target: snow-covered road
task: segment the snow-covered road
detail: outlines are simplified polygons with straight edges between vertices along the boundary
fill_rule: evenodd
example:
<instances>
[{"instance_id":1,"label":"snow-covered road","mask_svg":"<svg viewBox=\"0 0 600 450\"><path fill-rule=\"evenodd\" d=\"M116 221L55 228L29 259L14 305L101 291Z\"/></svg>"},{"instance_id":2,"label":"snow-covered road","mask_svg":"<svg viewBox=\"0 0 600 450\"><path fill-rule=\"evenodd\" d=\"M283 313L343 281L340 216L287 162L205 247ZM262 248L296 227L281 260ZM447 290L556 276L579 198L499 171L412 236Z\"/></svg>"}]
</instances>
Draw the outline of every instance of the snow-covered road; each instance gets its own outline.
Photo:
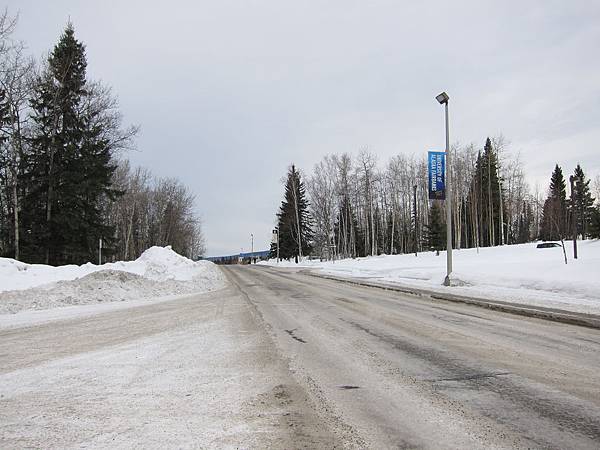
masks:
<instances>
[{"instance_id":1,"label":"snow-covered road","mask_svg":"<svg viewBox=\"0 0 600 450\"><path fill-rule=\"evenodd\" d=\"M495 312L467 305L433 301L269 268L244 266L224 269L230 282L223 290L174 300L29 326L0 329L0 448L437 448L598 448L600 441L600 331Z\"/></svg>"},{"instance_id":2,"label":"snow-covered road","mask_svg":"<svg viewBox=\"0 0 600 450\"><path fill-rule=\"evenodd\" d=\"M333 437L325 430L321 431L316 416L299 387L290 376L286 362L277 354L265 329L257 325L253 310L238 291L227 289L218 292L109 312L93 316L0 331L0 448L238 448L293 447L297 444L313 448L329 446Z\"/></svg>"},{"instance_id":3,"label":"snow-covered road","mask_svg":"<svg viewBox=\"0 0 600 450\"><path fill-rule=\"evenodd\" d=\"M598 448L600 443L600 331L491 311L484 308L432 300L317 278L279 269L234 266L227 268L230 278L256 307L281 352L288 357L291 371L313 400L325 422L335 434L340 446L356 446L360 448Z\"/></svg>"}]
</instances>

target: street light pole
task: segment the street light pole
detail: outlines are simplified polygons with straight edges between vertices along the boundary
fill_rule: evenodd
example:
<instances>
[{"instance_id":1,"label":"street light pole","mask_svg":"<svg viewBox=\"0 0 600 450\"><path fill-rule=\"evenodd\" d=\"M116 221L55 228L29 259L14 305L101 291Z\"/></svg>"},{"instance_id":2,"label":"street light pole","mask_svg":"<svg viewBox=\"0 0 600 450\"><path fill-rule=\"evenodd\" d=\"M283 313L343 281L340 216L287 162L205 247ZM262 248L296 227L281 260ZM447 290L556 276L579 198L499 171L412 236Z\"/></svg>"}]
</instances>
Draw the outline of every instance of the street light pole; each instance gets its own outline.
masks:
<instances>
[{"instance_id":1,"label":"street light pole","mask_svg":"<svg viewBox=\"0 0 600 450\"><path fill-rule=\"evenodd\" d=\"M279 250L279 229L277 226L273 231L273 232L276 236L277 252L277 263L281 262L280 261Z\"/></svg>"},{"instance_id":2,"label":"street light pole","mask_svg":"<svg viewBox=\"0 0 600 450\"><path fill-rule=\"evenodd\" d=\"M574 259L578 259L577 242L577 221L575 200L574 191L575 183L579 182L579 178L571 175L569 179L570 180L571 196L571 204L572 216L571 218L573 223L572 227L573 239L573 245Z\"/></svg>"},{"instance_id":3,"label":"street light pole","mask_svg":"<svg viewBox=\"0 0 600 450\"><path fill-rule=\"evenodd\" d=\"M252 262L254 257L253 252L254 254L253 249L253 235L251 232L251 253L250 260L252 265Z\"/></svg>"},{"instance_id":4,"label":"street light pole","mask_svg":"<svg viewBox=\"0 0 600 450\"><path fill-rule=\"evenodd\" d=\"M451 201L452 197L451 182L451 155L449 137L449 117L448 106L449 96L444 92L435 97L437 101L445 106L445 117L446 139L446 162L445 166L446 170L445 185L446 216L447 226L447 274L443 285L450 286L451 275L452 271L452 218Z\"/></svg>"}]
</instances>

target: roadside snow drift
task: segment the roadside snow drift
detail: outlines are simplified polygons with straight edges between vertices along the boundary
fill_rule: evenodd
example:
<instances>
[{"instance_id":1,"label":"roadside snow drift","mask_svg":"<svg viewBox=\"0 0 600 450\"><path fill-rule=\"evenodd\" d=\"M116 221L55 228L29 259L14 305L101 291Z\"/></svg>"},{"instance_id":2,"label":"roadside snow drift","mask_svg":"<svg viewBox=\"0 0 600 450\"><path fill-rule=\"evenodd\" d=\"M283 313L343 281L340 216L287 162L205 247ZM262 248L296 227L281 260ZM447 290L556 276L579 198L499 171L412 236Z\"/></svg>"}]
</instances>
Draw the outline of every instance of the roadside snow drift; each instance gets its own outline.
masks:
<instances>
[{"instance_id":1,"label":"roadside snow drift","mask_svg":"<svg viewBox=\"0 0 600 450\"><path fill-rule=\"evenodd\" d=\"M600 240L578 241L579 257L576 261L572 257L572 242L565 242L568 264L564 262L563 251L561 247L538 249L534 243L486 248L453 250L453 266L452 287L441 286L446 272L446 253L441 251L439 257L433 252L399 255L340 260L332 262L304 261L298 265L284 260L279 267L305 267L336 276L370 279L437 291L566 310L600 315ZM276 261L268 261L269 265L277 266Z\"/></svg>"},{"instance_id":2,"label":"roadside snow drift","mask_svg":"<svg viewBox=\"0 0 600 450\"><path fill-rule=\"evenodd\" d=\"M100 266L89 263L81 266L72 265L55 267L36 264L32 265L5 258L0 258L0 314L16 312L29 309L46 309L61 306L145 299L166 296L207 292L224 287L225 279L218 267L207 261L195 262L176 253L169 247L153 247L145 251L136 261L109 263Z\"/></svg>"}]
</instances>

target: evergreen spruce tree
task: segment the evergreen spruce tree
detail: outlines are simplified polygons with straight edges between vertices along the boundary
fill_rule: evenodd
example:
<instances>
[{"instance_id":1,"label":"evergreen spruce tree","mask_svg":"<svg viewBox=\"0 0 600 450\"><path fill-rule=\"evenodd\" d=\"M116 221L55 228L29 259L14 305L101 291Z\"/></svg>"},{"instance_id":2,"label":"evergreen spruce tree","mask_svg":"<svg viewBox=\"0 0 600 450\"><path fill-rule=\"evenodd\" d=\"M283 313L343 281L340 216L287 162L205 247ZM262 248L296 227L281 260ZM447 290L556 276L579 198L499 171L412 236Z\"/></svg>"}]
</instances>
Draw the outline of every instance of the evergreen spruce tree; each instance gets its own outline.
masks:
<instances>
[{"instance_id":1,"label":"evergreen spruce tree","mask_svg":"<svg viewBox=\"0 0 600 450\"><path fill-rule=\"evenodd\" d=\"M524 201L517 222L517 235L514 243L525 243L530 242L531 234L531 228L534 220L533 213L531 206L529 202Z\"/></svg>"},{"instance_id":2,"label":"evergreen spruce tree","mask_svg":"<svg viewBox=\"0 0 600 450\"><path fill-rule=\"evenodd\" d=\"M86 90L86 59L84 45L75 38L73 26L69 23L48 59L48 66L36 83L31 103L34 126L30 149L25 156L25 167L23 183L27 190L23 203L23 221L25 232L23 240L23 252L29 261L51 264L80 263L95 260L99 238L109 240L113 233L111 228L102 224L102 204L106 197L115 194L110 190L112 175L116 167L112 165L109 145L103 138L102 128L90 108L86 108L85 99L89 94Z\"/></svg>"},{"instance_id":3,"label":"evergreen spruce tree","mask_svg":"<svg viewBox=\"0 0 600 450\"><path fill-rule=\"evenodd\" d=\"M543 240L556 240L561 239L568 235L566 191L566 185L561 168L557 164L552 174L550 184L549 193L543 207L541 224L540 229L540 238Z\"/></svg>"},{"instance_id":4,"label":"evergreen spruce tree","mask_svg":"<svg viewBox=\"0 0 600 450\"><path fill-rule=\"evenodd\" d=\"M493 148L490 138L487 137L483 153L479 153L476 162L475 169L471 183L471 191L473 194L468 210L471 212L476 208L479 219L478 223L479 225L477 232L480 235L478 240L481 246L490 246L499 245L501 241L502 225L500 222L500 208L506 203L500 201L501 189L497 155Z\"/></svg>"},{"instance_id":5,"label":"evergreen spruce tree","mask_svg":"<svg viewBox=\"0 0 600 450\"><path fill-rule=\"evenodd\" d=\"M557 240L563 238L560 234L560 226L556 220L556 216L559 215L557 206L557 202L550 197L547 197L542 208L542 217L540 225L540 234L539 239L544 241Z\"/></svg>"},{"instance_id":6,"label":"evergreen spruce tree","mask_svg":"<svg viewBox=\"0 0 600 450\"><path fill-rule=\"evenodd\" d=\"M574 206L569 202L571 217L574 217L577 222L577 234L581 236L585 239L589 234L589 230L592 218L594 207L594 199L591 194L590 183L591 180L586 180L582 167L578 164L574 172L574 177L581 181L574 183Z\"/></svg>"},{"instance_id":7,"label":"evergreen spruce tree","mask_svg":"<svg viewBox=\"0 0 600 450\"><path fill-rule=\"evenodd\" d=\"M312 238L311 219L308 210L308 202L306 198L305 188L300 175L293 164L288 172L285 190L285 196L278 213L279 245L280 257L286 259L309 255L312 249ZM276 256L276 246L272 246L271 251L271 257ZM275 249L275 255L272 253Z\"/></svg>"},{"instance_id":8,"label":"evergreen spruce tree","mask_svg":"<svg viewBox=\"0 0 600 450\"><path fill-rule=\"evenodd\" d=\"M589 230L589 234L591 238L596 239L600 239L600 204L595 206L592 211Z\"/></svg>"},{"instance_id":9,"label":"evergreen spruce tree","mask_svg":"<svg viewBox=\"0 0 600 450\"><path fill-rule=\"evenodd\" d=\"M443 209L439 202L434 200L429 210L429 216L428 223L425 227L425 235L424 240L427 247L431 250L442 250L446 248L446 226Z\"/></svg>"},{"instance_id":10,"label":"evergreen spruce tree","mask_svg":"<svg viewBox=\"0 0 600 450\"><path fill-rule=\"evenodd\" d=\"M76 232L78 239L75 243L74 255L82 261L90 260L95 254L99 239L103 238L103 246L108 247L104 254L109 255L113 241L114 231L113 227L107 224L105 216L108 200L114 200L120 193L112 188L112 176L117 167L113 162L109 144L102 136L103 131L92 114L84 116L86 126L78 164L84 177L80 177L77 202L80 215Z\"/></svg>"}]
</instances>

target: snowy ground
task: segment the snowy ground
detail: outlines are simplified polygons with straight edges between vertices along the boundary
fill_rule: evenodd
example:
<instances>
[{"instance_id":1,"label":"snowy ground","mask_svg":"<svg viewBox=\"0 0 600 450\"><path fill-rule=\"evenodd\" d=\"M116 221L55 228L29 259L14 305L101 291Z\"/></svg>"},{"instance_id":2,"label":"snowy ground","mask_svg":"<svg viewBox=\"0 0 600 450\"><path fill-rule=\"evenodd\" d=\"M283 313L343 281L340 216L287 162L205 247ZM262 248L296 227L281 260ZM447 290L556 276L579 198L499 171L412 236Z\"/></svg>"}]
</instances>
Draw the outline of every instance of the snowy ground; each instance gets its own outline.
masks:
<instances>
[{"instance_id":1,"label":"snowy ground","mask_svg":"<svg viewBox=\"0 0 600 450\"><path fill-rule=\"evenodd\" d=\"M291 377L286 359L281 358L264 328L256 320L252 310L238 291L230 287L217 292L181 297L176 301L151 304L57 322L0 331L0 449L34 448L54 449L83 448L124 449L141 448L332 448L315 440L321 425L301 389ZM309 438L294 435L298 431L308 434Z\"/></svg>"},{"instance_id":2,"label":"snowy ground","mask_svg":"<svg viewBox=\"0 0 600 450\"><path fill-rule=\"evenodd\" d=\"M55 267L43 265L32 265L5 258L0 258L0 327L28 322L36 323L54 318L63 318L137 305L142 301L163 301L187 294L207 292L222 288L225 284L225 279L220 270L212 263L205 261L194 262L172 251L170 247L153 247L144 252L136 261L109 263L100 266L89 263L81 266L74 265ZM63 307L60 312L40 312L57 307ZM113 302L124 302L110 307L103 305Z\"/></svg>"},{"instance_id":3,"label":"snowy ground","mask_svg":"<svg viewBox=\"0 0 600 450\"><path fill-rule=\"evenodd\" d=\"M443 251L438 257L432 252L405 255L383 256L343 260L331 262L305 261L298 265L293 262L282 261L279 267L304 267L335 276L363 278L444 292L450 292L458 294L593 314L600 314L600 240L578 242L579 260L572 259L572 243L565 242L569 264L565 265L562 248L537 249L535 243L488 248L454 250L453 255L453 287L442 286L445 275L446 255ZM277 266L274 260L262 264Z\"/></svg>"},{"instance_id":4,"label":"snowy ground","mask_svg":"<svg viewBox=\"0 0 600 450\"><path fill-rule=\"evenodd\" d=\"M219 448L392 448L400 445L413 448L502 448L517 447L598 448L600 395L597 330L502 314L462 304L441 305L419 298L379 290L377 295L365 295L365 288L268 268L234 266L223 269L230 281L219 291L175 297L177 301L159 302L148 300L88 304L3 315L23 318L22 325L0 330L0 448ZM29 327L31 316L66 317L74 312L75 317ZM98 313L82 318L77 311L90 309ZM108 309L126 304L138 305L115 311Z\"/></svg>"}]
</instances>

